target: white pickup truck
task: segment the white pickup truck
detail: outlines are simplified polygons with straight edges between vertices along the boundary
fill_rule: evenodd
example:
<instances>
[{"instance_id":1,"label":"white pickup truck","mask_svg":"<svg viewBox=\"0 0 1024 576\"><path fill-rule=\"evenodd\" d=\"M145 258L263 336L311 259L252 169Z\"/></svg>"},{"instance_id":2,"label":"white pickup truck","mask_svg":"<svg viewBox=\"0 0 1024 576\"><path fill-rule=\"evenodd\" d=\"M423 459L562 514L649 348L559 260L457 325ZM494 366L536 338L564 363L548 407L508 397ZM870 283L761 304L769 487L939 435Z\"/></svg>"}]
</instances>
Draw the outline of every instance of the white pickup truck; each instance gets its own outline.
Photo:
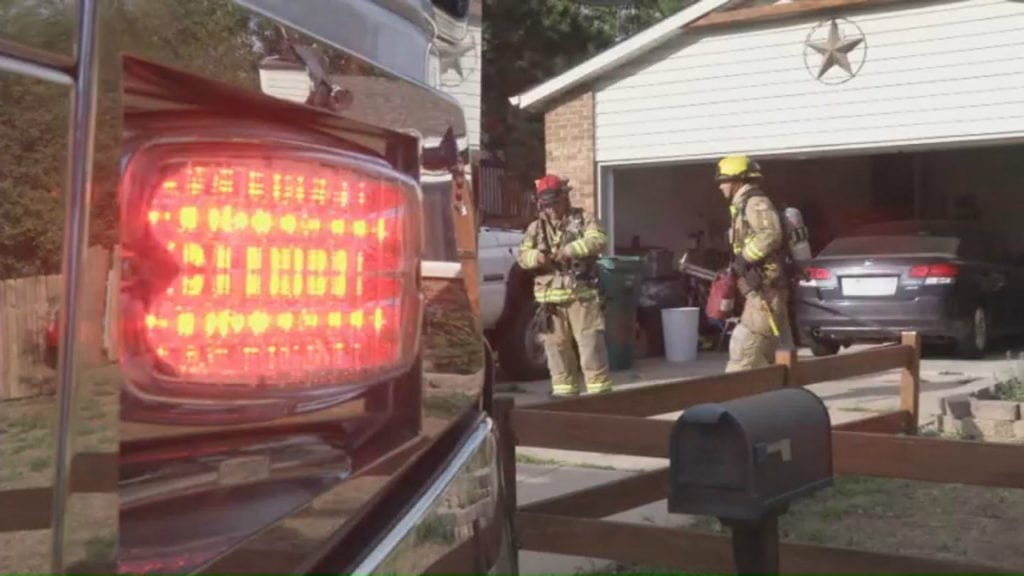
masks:
<instances>
[{"instance_id":1,"label":"white pickup truck","mask_svg":"<svg viewBox=\"0 0 1024 576\"><path fill-rule=\"evenodd\" d=\"M548 374L545 354L534 319L536 307L533 297L532 275L519 267L516 258L524 233L516 230L486 227L481 227L478 236L478 257L480 280L480 307L482 323L493 348L498 351L498 360L504 373L513 379L522 381L544 379Z\"/></svg>"}]
</instances>

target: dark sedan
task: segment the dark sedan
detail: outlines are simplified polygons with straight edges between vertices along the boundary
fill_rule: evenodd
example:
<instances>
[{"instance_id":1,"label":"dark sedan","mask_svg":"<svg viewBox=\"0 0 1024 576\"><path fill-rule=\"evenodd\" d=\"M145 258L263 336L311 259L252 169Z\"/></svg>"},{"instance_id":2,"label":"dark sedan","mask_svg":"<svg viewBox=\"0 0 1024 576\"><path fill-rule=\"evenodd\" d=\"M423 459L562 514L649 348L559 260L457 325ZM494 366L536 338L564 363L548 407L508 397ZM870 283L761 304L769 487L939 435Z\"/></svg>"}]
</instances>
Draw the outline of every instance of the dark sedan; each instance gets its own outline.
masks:
<instances>
[{"instance_id":1,"label":"dark sedan","mask_svg":"<svg viewBox=\"0 0 1024 576\"><path fill-rule=\"evenodd\" d=\"M985 231L969 223L911 221L871 225L831 242L811 263L796 295L796 321L802 343L809 345L816 356L835 354L841 347L860 342L896 340L901 331L917 331L927 341L955 344L958 353L971 358L983 355L994 338L1020 333L1024 327L1024 300L1020 296L1024 287L1024 267L1010 259L1000 243Z\"/></svg>"}]
</instances>

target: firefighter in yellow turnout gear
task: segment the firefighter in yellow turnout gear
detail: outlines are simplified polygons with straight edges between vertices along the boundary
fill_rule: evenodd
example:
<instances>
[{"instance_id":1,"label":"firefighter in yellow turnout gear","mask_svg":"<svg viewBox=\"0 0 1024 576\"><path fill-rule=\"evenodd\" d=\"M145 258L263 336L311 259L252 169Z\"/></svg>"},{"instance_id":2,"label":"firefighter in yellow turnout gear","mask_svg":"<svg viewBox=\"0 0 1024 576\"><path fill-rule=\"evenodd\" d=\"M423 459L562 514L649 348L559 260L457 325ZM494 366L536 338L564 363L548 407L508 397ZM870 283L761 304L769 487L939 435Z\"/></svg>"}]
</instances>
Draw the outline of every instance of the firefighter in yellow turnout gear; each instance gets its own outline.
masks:
<instances>
[{"instance_id":1,"label":"firefighter in yellow turnout gear","mask_svg":"<svg viewBox=\"0 0 1024 576\"><path fill-rule=\"evenodd\" d=\"M730 156L719 161L716 177L720 190L729 202L731 215L730 240L733 251L733 270L739 278L739 289L745 301L739 323L731 337L727 372L756 368L773 364L775 353L781 343L789 345L791 341L788 308L788 281L785 268L784 253L785 232L778 213L771 201L758 185L763 175L757 163L745 156Z\"/></svg>"},{"instance_id":2,"label":"firefighter in yellow turnout gear","mask_svg":"<svg viewBox=\"0 0 1024 576\"><path fill-rule=\"evenodd\" d=\"M605 323L597 283L597 260L607 243L606 235L593 218L569 204L569 184L553 174L536 181L540 217L530 224L520 247L518 262L524 270L537 270L533 293L539 306L538 315L544 326L544 345L552 381L552 396L571 396L580 393L580 371L588 394L608 392L612 388L604 337ZM573 345L574 339L579 352L578 360Z\"/></svg>"}]
</instances>

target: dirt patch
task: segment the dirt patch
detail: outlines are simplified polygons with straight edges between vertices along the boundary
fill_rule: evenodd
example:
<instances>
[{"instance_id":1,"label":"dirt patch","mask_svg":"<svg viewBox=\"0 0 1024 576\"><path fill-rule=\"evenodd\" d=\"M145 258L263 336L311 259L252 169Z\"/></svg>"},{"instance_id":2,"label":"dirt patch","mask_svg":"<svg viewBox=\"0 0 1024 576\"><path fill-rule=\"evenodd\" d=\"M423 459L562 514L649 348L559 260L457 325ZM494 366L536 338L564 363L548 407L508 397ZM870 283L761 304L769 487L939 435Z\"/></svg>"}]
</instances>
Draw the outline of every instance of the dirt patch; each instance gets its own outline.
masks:
<instances>
[{"instance_id":1,"label":"dirt patch","mask_svg":"<svg viewBox=\"0 0 1024 576\"><path fill-rule=\"evenodd\" d=\"M838 477L834 487L796 504L780 523L781 537L785 540L826 546L851 548L884 553L946 559L1024 571L1024 532L1021 527L1024 516L1024 490L1002 489L859 477ZM722 533L727 532L716 519L700 518L694 528Z\"/></svg>"}]
</instances>

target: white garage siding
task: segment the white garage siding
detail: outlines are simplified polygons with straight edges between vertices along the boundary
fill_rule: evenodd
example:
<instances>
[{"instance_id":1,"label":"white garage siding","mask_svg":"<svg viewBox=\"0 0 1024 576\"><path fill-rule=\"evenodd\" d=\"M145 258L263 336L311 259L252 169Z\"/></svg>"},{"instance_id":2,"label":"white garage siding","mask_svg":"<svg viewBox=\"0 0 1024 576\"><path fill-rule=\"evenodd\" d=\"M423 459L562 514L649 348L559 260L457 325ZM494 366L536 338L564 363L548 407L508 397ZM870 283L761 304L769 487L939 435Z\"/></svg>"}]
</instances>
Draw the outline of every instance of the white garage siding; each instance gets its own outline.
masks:
<instances>
[{"instance_id":1,"label":"white garage siding","mask_svg":"<svg viewBox=\"0 0 1024 576\"><path fill-rule=\"evenodd\" d=\"M805 63L805 41L820 17L680 37L609 77L596 91L596 159L600 164L703 159L734 152L768 155L824 151L897 148L958 141L1010 141L1024 139L1024 2L1009 0L969 0L956 2L913 3L904 9L890 4L883 10L853 12L845 16L862 30L866 40L865 63L855 78L838 85L823 84L811 76ZM811 67L821 60L812 57Z\"/></svg>"},{"instance_id":2,"label":"white garage siding","mask_svg":"<svg viewBox=\"0 0 1024 576\"><path fill-rule=\"evenodd\" d=\"M283 67L273 68L263 68L259 69L261 89L266 94L282 99L298 103L305 103L310 91L311 83L308 73L303 66L297 65L289 69Z\"/></svg>"},{"instance_id":3,"label":"white garage siding","mask_svg":"<svg viewBox=\"0 0 1024 576\"><path fill-rule=\"evenodd\" d=\"M482 50L482 28L480 16L472 15L470 20L466 36L462 41L461 50L465 51L459 60L462 76L454 69L447 70L442 74L440 89L455 98L462 107L465 117L469 148L474 152L480 149L481 116Z\"/></svg>"},{"instance_id":4,"label":"white garage siding","mask_svg":"<svg viewBox=\"0 0 1024 576\"><path fill-rule=\"evenodd\" d=\"M454 97L462 107L465 117L469 147L474 151L480 149L481 111L481 51L482 41L481 28L477 26L472 26L469 32L474 39L473 49L461 58L464 78L460 78L457 72L453 70L448 71L442 76L440 89Z\"/></svg>"}]
</instances>

